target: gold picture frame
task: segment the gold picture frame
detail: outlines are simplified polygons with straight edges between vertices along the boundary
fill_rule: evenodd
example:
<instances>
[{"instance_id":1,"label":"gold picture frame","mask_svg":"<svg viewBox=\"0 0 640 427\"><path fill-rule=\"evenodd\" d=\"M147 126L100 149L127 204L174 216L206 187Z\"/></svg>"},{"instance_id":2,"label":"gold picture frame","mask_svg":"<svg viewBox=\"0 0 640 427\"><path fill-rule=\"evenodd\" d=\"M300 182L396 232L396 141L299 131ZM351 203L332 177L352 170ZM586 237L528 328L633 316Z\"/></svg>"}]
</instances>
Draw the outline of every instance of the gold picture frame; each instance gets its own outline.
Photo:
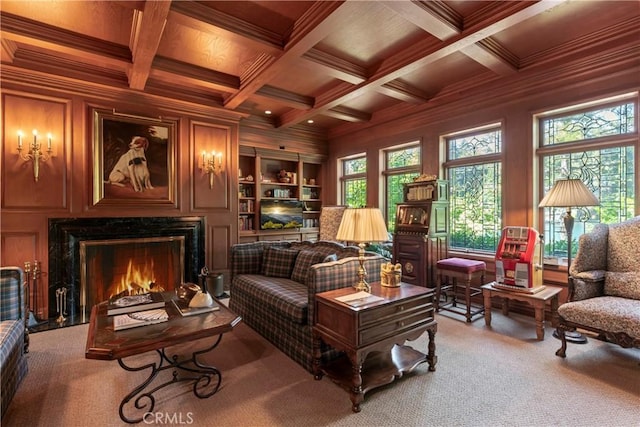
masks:
<instances>
[{"instance_id":1,"label":"gold picture frame","mask_svg":"<svg viewBox=\"0 0 640 427\"><path fill-rule=\"evenodd\" d=\"M93 205L131 204L136 205L175 205L176 171L175 167L176 151L177 122L160 118L148 118L140 116L117 113L113 110L96 109L92 112L93 120Z\"/></svg>"}]
</instances>

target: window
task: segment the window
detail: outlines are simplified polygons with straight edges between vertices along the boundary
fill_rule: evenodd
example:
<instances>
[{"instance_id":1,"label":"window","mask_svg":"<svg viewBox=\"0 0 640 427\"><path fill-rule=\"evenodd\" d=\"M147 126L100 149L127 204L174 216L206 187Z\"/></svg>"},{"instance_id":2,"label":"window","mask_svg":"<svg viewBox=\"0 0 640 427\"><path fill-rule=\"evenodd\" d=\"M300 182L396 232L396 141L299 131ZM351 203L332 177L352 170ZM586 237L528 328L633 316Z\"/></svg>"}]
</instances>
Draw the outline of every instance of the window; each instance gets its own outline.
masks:
<instances>
[{"instance_id":1,"label":"window","mask_svg":"<svg viewBox=\"0 0 640 427\"><path fill-rule=\"evenodd\" d=\"M390 233L395 232L396 212L396 204L403 202L403 184L414 181L412 180L419 176L421 171L421 149L419 144L414 143L403 147L389 149L384 151L384 166L383 175L385 179L385 200L383 213L385 214L387 223L387 228Z\"/></svg>"},{"instance_id":2,"label":"window","mask_svg":"<svg viewBox=\"0 0 640 427\"><path fill-rule=\"evenodd\" d=\"M341 187L341 204L354 208L366 206L367 198L366 173L367 167L366 156L362 156L341 160L341 175L340 179Z\"/></svg>"},{"instance_id":3,"label":"window","mask_svg":"<svg viewBox=\"0 0 640 427\"><path fill-rule=\"evenodd\" d=\"M575 219L572 237L571 259L577 254L579 236L592 230L597 223L615 223L634 217L636 194L638 190L635 185L636 151L638 145L637 120L638 94L634 94L553 112L543 113L537 117L539 140L538 156L540 160L541 188L540 199L547 193L558 179L575 178L582 180L600 201L600 205L592 207L572 207L572 215ZM567 256L568 245L563 219L566 214L566 207L545 208L542 220L545 239L545 256L558 258Z\"/></svg>"},{"instance_id":4,"label":"window","mask_svg":"<svg viewBox=\"0 0 640 427\"><path fill-rule=\"evenodd\" d=\"M445 164L446 176L449 181L450 211L450 248L495 252L502 229L502 165L501 161L502 143L502 129L498 123L478 129L460 132L445 138L447 157Z\"/></svg>"}]
</instances>

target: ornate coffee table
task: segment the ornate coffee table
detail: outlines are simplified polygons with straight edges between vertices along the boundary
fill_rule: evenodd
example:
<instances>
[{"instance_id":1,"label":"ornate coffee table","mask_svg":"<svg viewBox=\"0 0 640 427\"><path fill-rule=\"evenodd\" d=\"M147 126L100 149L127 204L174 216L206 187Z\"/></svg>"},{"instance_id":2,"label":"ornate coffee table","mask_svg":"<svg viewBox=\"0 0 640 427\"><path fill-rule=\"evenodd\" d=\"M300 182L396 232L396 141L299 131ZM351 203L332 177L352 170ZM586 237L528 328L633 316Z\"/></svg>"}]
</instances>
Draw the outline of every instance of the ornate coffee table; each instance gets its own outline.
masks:
<instances>
[{"instance_id":1,"label":"ornate coffee table","mask_svg":"<svg viewBox=\"0 0 640 427\"><path fill-rule=\"evenodd\" d=\"M155 400L153 393L164 387L177 382L188 381L193 382L193 393L199 398L207 398L216 393L222 380L220 371L215 367L202 364L198 360L199 356L213 350L220 342L224 333L231 331L242 319L218 302L220 309L209 313L185 317L179 314L173 303L167 301L166 308L170 319L166 322L118 331L113 330L113 316L107 316L105 302L94 306L91 313L85 356L87 359L116 360L124 370L132 372L149 370L149 375L145 380L122 400L119 409L120 418L127 423L137 423L143 420L144 415L153 411ZM217 336L212 345L192 353L190 357L174 354L169 355L164 349L180 344ZM157 351L158 362L131 367L124 362L124 358L144 353L151 351ZM168 369L173 369L172 378L157 385L151 386L158 373ZM124 415L124 407L133 399L134 408L144 414L137 418L130 418Z\"/></svg>"}]
</instances>

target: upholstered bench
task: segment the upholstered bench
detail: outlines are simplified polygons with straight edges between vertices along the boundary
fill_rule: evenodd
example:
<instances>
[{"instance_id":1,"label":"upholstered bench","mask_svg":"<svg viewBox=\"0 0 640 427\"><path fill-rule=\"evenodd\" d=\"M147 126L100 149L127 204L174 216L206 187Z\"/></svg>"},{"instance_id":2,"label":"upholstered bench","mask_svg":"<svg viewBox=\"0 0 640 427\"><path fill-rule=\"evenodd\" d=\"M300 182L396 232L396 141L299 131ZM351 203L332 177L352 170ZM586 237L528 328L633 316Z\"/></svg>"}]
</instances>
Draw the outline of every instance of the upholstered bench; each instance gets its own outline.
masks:
<instances>
[{"instance_id":1,"label":"upholstered bench","mask_svg":"<svg viewBox=\"0 0 640 427\"><path fill-rule=\"evenodd\" d=\"M484 284L485 278L486 262L460 258L447 258L437 262L437 278L435 300L435 307L437 311L441 310L445 310L464 315L467 322L472 322L474 316L484 313L484 306L475 307L472 305L471 298L482 293L479 286L473 286L472 282L478 280L480 285ZM464 294L464 309L459 308L457 296L460 292ZM441 304L441 296L444 291L446 303ZM445 296L450 289L451 293L451 300Z\"/></svg>"}]
</instances>

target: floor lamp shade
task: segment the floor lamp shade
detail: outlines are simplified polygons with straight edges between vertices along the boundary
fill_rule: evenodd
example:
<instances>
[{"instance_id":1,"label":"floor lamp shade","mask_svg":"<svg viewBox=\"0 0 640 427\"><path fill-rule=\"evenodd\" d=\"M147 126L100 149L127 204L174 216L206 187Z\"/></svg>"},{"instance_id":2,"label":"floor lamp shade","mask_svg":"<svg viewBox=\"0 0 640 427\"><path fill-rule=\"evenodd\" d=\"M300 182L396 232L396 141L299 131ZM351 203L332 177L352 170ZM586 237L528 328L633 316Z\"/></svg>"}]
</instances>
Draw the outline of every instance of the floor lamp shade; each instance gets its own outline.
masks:
<instances>
[{"instance_id":1,"label":"floor lamp shade","mask_svg":"<svg viewBox=\"0 0 640 427\"><path fill-rule=\"evenodd\" d=\"M595 206L599 205L599 201L580 179L562 179L555 182L551 189L540 202L539 207L566 207L567 213L563 219L567 238L567 272L570 281L571 254L572 252L572 233L574 222L574 218L571 214L571 207L576 206ZM578 332L571 332L567 331L566 336L568 341L576 343L584 343L588 340Z\"/></svg>"},{"instance_id":2,"label":"floor lamp shade","mask_svg":"<svg viewBox=\"0 0 640 427\"><path fill-rule=\"evenodd\" d=\"M336 237L337 240L357 243L359 247L358 261L359 261L358 281L354 286L355 290L370 292L371 288L365 279L366 275L366 271L364 266L365 256L365 243L372 242L379 242L388 240L388 235L384 219L381 212L378 208L347 208L344 213Z\"/></svg>"},{"instance_id":3,"label":"floor lamp shade","mask_svg":"<svg viewBox=\"0 0 640 427\"><path fill-rule=\"evenodd\" d=\"M599 205L599 201L580 179L563 179L555 182L551 190L545 196L540 203L538 207L560 207L595 206Z\"/></svg>"}]
</instances>

